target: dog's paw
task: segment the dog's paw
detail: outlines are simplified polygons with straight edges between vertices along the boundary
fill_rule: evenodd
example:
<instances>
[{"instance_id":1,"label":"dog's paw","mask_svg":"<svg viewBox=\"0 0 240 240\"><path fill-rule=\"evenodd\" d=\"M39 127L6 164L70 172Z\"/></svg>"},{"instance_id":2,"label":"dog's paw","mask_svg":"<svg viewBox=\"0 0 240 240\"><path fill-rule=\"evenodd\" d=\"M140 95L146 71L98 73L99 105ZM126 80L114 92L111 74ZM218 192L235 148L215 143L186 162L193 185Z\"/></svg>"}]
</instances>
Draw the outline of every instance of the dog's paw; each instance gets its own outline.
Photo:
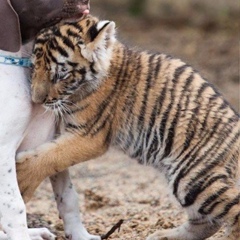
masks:
<instances>
[{"instance_id":1,"label":"dog's paw","mask_svg":"<svg viewBox=\"0 0 240 240\"><path fill-rule=\"evenodd\" d=\"M99 236L92 235L84 236L80 236L80 238L78 237L76 238L71 235L66 235L66 240L76 240L74 239L79 240L77 239L86 240L101 240L101 237Z\"/></svg>"},{"instance_id":2,"label":"dog's paw","mask_svg":"<svg viewBox=\"0 0 240 240\"><path fill-rule=\"evenodd\" d=\"M76 226L77 225L72 224L70 228L66 222L65 227L65 231L66 239L71 240L80 240L78 239L85 240L101 240L101 237L99 236L89 234L86 229L81 225L83 224L78 225L77 229Z\"/></svg>"},{"instance_id":3,"label":"dog's paw","mask_svg":"<svg viewBox=\"0 0 240 240\"><path fill-rule=\"evenodd\" d=\"M29 229L29 233L31 240L55 240L56 238L56 236L50 232L47 228L32 228L34 229Z\"/></svg>"}]
</instances>

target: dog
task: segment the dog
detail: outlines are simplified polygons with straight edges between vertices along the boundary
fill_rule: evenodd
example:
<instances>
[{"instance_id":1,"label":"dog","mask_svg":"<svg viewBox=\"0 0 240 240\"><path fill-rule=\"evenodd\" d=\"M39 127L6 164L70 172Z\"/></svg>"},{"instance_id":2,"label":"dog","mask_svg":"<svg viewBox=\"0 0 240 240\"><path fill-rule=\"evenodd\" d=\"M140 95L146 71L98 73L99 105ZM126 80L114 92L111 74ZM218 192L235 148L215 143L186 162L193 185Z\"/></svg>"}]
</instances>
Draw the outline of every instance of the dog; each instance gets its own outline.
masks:
<instances>
[{"instance_id":1,"label":"dog","mask_svg":"<svg viewBox=\"0 0 240 240\"><path fill-rule=\"evenodd\" d=\"M0 0L0 110L1 111L0 118L0 212L1 224L4 232L0 232L0 240L10 239L11 240L51 240L56 238L47 228L35 229L28 229L27 226L25 205L20 193L17 182L15 162L15 157L17 152L33 148L54 137L55 131L55 123L53 117L44 111L42 107L31 102L30 87L28 80L30 72L30 60L27 58L31 55L32 45L32 40L37 32L42 28L56 23L62 19L73 17L77 18L89 12L89 1L83 0ZM100 240L99 236L90 235L84 227L81 221L78 205L78 200L76 192L73 187L68 170L51 177L51 182L57 203L59 212L59 216L63 219L66 238L74 240ZM22 44L28 42L25 46Z\"/></svg>"}]
</instances>

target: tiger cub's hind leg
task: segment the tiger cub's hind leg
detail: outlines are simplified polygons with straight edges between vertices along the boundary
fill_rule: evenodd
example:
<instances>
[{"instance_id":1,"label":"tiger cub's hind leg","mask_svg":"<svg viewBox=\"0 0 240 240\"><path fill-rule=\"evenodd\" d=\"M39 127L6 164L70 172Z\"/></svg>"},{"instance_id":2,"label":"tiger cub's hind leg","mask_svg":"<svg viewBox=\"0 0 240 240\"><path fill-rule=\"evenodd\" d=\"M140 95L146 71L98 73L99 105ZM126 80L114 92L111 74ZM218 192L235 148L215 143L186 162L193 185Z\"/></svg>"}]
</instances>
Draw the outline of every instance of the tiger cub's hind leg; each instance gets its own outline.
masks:
<instances>
[{"instance_id":1,"label":"tiger cub's hind leg","mask_svg":"<svg viewBox=\"0 0 240 240\"><path fill-rule=\"evenodd\" d=\"M235 188L229 188L222 196L217 207L213 210L210 217L222 223L226 226L226 235L221 238L221 240L240 240L240 193L239 189Z\"/></svg>"},{"instance_id":2,"label":"tiger cub's hind leg","mask_svg":"<svg viewBox=\"0 0 240 240\"><path fill-rule=\"evenodd\" d=\"M189 221L176 228L170 229L165 229L157 231L153 234L148 237L147 240L203 240L211 236L216 232L218 231L220 227L219 224L214 222L210 223L208 219L204 218L199 218L201 219L195 219L191 221Z\"/></svg>"},{"instance_id":3,"label":"tiger cub's hind leg","mask_svg":"<svg viewBox=\"0 0 240 240\"><path fill-rule=\"evenodd\" d=\"M148 237L147 240L203 240L211 236L218 231L221 225L226 225L227 229L227 234L220 240L240 240L240 194L238 189L233 187L233 183L224 183L220 182L217 182L207 189L205 189L204 193L197 199L191 207L186 208L190 220L182 225L176 228L172 229L161 230ZM200 217L198 218L194 217L197 215Z\"/></svg>"}]
</instances>

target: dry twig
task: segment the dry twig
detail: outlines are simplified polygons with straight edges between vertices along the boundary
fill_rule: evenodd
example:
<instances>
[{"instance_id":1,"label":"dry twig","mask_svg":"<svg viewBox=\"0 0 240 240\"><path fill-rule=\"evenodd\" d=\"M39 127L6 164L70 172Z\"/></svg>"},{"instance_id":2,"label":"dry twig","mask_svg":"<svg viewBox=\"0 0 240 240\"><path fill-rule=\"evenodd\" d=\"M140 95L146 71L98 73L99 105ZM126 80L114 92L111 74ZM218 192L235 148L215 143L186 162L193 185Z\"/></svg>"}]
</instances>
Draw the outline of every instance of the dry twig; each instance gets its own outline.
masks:
<instances>
[{"instance_id":1,"label":"dry twig","mask_svg":"<svg viewBox=\"0 0 240 240\"><path fill-rule=\"evenodd\" d=\"M120 230L120 228L124 221L123 219L122 219L118 221L107 233L101 236L101 240L107 239L118 229L119 232Z\"/></svg>"}]
</instances>

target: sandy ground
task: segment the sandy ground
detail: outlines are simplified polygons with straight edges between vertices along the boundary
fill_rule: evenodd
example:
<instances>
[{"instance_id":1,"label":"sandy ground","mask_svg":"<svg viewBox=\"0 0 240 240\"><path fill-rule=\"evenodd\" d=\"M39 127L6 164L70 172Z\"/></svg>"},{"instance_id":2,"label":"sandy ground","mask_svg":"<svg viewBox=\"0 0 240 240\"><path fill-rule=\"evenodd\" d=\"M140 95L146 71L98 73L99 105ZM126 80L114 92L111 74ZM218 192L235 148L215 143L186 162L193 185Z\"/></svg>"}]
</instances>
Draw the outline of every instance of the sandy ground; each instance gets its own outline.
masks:
<instances>
[{"instance_id":1,"label":"sandy ground","mask_svg":"<svg viewBox=\"0 0 240 240\"><path fill-rule=\"evenodd\" d=\"M120 218L125 220L120 232L116 232L110 239L133 240L142 240L157 229L170 228L177 226L186 220L186 216L176 203L172 203L167 193L163 188L163 184L158 174L154 169L142 166L118 153L111 153L107 156L73 167L71 171L73 181L79 195L79 206L82 213L85 226L92 234L105 234ZM150 24L143 20L130 18L126 15L121 18L113 12L109 13L95 9L97 15L103 18L113 19L117 22L119 38L131 46L137 46L144 49L154 50L167 53L180 58L194 66L203 76L216 85L234 107L239 110L239 106L238 37L237 33L233 31L215 29L208 31L186 27L171 27L152 22ZM59 239L64 239L62 222L59 220L49 181L46 180L37 191L34 198L27 204L30 226L46 226L58 235ZM223 233L220 232L208 239L214 240Z\"/></svg>"},{"instance_id":2,"label":"sandy ground","mask_svg":"<svg viewBox=\"0 0 240 240\"><path fill-rule=\"evenodd\" d=\"M116 223L121 219L126 220L121 227L120 232L116 232L108 239L131 240L143 240L151 233L158 229L172 228L182 223L186 220L186 216L176 202L172 202L168 195L168 191L159 177L158 172L151 168L139 165L134 161L117 152L111 152L104 157L73 167L71 170L73 181L79 195L79 203L82 214L83 221L88 230L93 234L104 234ZM56 205L53 198L50 184L47 179L37 191L34 198L27 205L29 216L29 225L32 227L45 226L51 229L57 235L59 240L65 239L64 236L62 222L58 218L58 214L56 210ZM208 239L214 240L221 236L222 232Z\"/></svg>"}]
</instances>

